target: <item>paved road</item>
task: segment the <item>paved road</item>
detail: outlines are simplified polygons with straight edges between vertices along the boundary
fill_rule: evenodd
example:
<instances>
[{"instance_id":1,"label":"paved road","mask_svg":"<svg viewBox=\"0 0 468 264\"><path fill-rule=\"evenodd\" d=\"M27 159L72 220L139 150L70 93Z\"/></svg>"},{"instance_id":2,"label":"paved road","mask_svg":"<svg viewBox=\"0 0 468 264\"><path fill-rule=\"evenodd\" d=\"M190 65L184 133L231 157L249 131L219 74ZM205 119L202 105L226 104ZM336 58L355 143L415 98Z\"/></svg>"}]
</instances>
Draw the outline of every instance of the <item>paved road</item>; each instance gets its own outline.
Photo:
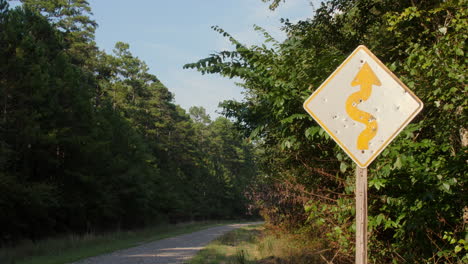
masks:
<instances>
[{"instance_id":1,"label":"paved road","mask_svg":"<svg viewBox=\"0 0 468 264\"><path fill-rule=\"evenodd\" d=\"M210 228L192 233L155 241L150 243L127 249L121 250L108 254L90 258L73 263L74 264L180 264L185 263L201 249L214 239L229 231L245 226L255 224L259 224L262 222L253 222L255 223L235 224L227 225Z\"/></svg>"}]
</instances>

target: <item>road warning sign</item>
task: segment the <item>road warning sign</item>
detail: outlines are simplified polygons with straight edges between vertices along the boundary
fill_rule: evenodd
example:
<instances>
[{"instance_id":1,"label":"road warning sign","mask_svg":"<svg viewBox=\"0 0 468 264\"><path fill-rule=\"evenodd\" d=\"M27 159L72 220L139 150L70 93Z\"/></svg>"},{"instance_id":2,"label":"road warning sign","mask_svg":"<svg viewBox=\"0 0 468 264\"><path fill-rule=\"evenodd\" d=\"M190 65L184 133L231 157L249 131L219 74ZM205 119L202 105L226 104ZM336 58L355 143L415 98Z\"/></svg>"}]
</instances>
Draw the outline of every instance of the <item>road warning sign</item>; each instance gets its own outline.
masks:
<instances>
[{"instance_id":1,"label":"road warning sign","mask_svg":"<svg viewBox=\"0 0 468 264\"><path fill-rule=\"evenodd\" d=\"M369 50L364 46L359 46L304 103L304 108L353 160L360 168L366 168L401 131L423 108L423 103Z\"/></svg>"}]
</instances>

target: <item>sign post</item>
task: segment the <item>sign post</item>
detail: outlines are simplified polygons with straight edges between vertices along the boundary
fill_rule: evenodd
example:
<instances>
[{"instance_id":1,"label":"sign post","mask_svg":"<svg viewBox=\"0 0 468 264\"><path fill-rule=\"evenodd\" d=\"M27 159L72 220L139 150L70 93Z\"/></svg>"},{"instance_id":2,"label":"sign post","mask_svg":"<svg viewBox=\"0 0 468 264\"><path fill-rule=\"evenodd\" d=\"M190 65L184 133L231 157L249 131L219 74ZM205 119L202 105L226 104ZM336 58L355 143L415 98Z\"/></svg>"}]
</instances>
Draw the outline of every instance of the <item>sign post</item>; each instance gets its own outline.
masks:
<instances>
[{"instance_id":1,"label":"sign post","mask_svg":"<svg viewBox=\"0 0 468 264\"><path fill-rule=\"evenodd\" d=\"M384 149L423 108L423 103L368 49L361 44L304 103L304 108L350 157L356 164L356 186L355 190L356 200L356 264L367 264L367 167Z\"/></svg>"},{"instance_id":2,"label":"sign post","mask_svg":"<svg viewBox=\"0 0 468 264\"><path fill-rule=\"evenodd\" d=\"M357 167L356 170L356 209L356 252L355 263L363 264L367 264L367 220L368 222L367 215L367 168L361 168Z\"/></svg>"}]
</instances>

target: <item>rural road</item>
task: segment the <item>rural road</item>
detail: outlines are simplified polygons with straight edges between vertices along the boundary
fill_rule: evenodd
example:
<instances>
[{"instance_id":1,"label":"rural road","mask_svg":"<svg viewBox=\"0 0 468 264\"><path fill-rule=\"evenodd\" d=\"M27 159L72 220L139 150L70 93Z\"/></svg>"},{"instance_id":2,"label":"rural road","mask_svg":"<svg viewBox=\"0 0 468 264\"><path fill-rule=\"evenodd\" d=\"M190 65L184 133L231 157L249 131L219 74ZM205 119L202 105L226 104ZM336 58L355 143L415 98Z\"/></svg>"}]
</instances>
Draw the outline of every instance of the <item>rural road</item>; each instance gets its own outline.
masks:
<instances>
[{"instance_id":1,"label":"rural road","mask_svg":"<svg viewBox=\"0 0 468 264\"><path fill-rule=\"evenodd\" d=\"M117 251L111 253L90 258L75 262L72 264L180 264L185 263L201 249L214 239L229 231L242 227L255 224L260 224L263 222L251 222L253 223L234 224L219 226L206 229L199 231L170 238L155 241L135 247Z\"/></svg>"}]
</instances>

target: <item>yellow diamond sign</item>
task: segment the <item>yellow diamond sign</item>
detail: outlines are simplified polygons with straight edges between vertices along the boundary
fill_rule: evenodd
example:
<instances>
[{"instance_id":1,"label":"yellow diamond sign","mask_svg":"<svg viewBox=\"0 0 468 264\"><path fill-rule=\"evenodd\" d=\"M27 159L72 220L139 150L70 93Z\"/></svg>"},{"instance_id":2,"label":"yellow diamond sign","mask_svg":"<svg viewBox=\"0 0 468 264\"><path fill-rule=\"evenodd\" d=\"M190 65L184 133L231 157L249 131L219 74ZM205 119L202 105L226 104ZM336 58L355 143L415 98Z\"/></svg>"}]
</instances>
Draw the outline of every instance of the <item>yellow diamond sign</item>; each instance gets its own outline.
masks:
<instances>
[{"instance_id":1,"label":"yellow diamond sign","mask_svg":"<svg viewBox=\"0 0 468 264\"><path fill-rule=\"evenodd\" d=\"M366 168L401 131L423 108L423 103L369 50L364 46L359 46L304 103L304 108L353 160L359 167Z\"/></svg>"}]
</instances>

